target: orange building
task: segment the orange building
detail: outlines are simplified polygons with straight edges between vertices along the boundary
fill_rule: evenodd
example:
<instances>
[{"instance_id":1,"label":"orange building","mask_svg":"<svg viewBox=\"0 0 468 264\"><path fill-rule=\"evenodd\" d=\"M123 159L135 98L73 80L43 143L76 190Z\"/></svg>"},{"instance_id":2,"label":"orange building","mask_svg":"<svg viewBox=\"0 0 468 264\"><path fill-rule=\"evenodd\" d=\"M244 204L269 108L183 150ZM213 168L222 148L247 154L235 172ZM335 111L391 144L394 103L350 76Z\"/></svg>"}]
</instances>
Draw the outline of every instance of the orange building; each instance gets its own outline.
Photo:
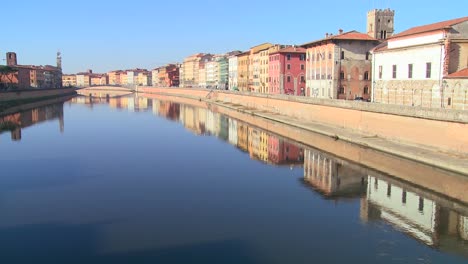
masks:
<instances>
[{"instance_id":1,"label":"orange building","mask_svg":"<svg viewBox=\"0 0 468 264\"><path fill-rule=\"evenodd\" d=\"M111 85L119 85L121 84L120 79L120 74L123 72L119 70L115 70L117 71L112 71L107 73L108 77L108 84Z\"/></svg>"},{"instance_id":2,"label":"orange building","mask_svg":"<svg viewBox=\"0 0 468 264\"><path fill-rule=\"evenodd\" d=\"M0 73L0 90L5 89L25 89L30 88L30 71L28 68L16 67L11 67L12 72L5 72L4 74Z\"/></svg>"}]
</instances>

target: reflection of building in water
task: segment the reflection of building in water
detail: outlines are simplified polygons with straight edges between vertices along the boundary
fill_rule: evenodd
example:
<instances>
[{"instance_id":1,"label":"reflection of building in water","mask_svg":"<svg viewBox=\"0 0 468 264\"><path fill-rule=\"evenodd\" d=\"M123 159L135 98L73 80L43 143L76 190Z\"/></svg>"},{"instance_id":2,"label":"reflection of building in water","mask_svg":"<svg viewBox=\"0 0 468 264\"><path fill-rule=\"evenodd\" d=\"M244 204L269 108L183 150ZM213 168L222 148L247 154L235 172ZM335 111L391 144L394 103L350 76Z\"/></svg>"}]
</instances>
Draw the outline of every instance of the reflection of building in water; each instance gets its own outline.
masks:
<instances>
[{"instance_id":1,"label":"reflection of building in water","mask_svg":"<svg viewBox=\"0 0 468 264\"><path fill-rule=\"evenodd\" d=\"M259 156L260 160L267 162L268 162L268 142L269 136L266 132L262 131L260 132L259 151Z\"/></svg>"},{"instance_id":2,"label":"reflection of building in water","mask_svg":"<svg viewBox=\"0 0 468 264\"><path fill-rule=\"evenodd\" d=\"M242 150L244 151L248 151L249 147L249 130L247 124L240 122L238 122L237 129L237 138L238 136L237 143L237 147Z\"/></svg>"},{"instance_id":3,"label":"reflection of building in water","mask_svg":"<svg viewBox=\"0 0 468 264\"><path fill-rule=\"evenodd\" d=\"M229 120L226 116L222 115L220 115L219 120L219 133L217 136L221 139L225 141L228 141L229 137Z\"/></svg>"},{"instance_id":4,"label":"reflection of building in water","mask_svg":"<svg viewBox=\"0 0 468 264\"><path fill-rule=\"evenodd\" d=\"M63 103L60 103L36 108L22 112L4 116L0 118L0 134L6 131L11 131L11 138L13 141L17 141L21 140L22 136L22 129L48 120L58 119L59 123L59 129L63 134L64 127Z\"/></svg>"},{"instance_id":5,"label":"reflection of building in water","mask_svg":"<svg viewBox=\"0 0 468 264\"><path fill-rule=\"evenodd\" d=\"M214 135L218 135L219 133L220 126L219 114L215 113L211 111L207 111L206 126L206 128L209 134Z\"/></svg>"},{"instance_id":6,"label":"reflection of building in water","mask_svg":"<svg viewBox=\"0 0 468 264\"><path fill-rule=\"evenodd\" d=\"M250 157L254 159L260 159L260 131L257 130L257 129L249 127L248 130L248 138L249 140L248 145L248 149Z\"/></svg>"},{"instance_id":7,"label":"reflection of building in water","mask_svg":"<svg viewBox=\"0 0 468 264\"><path fill-rule=\"evenodd\" d=\"M238 131L237 120L230 118L229 121L229 143L232 145L237 146L238 144Z\"/></svg>"},{"instance_id":8,"label":"reflection of building in water","mask_svg":"<svg viewBox=\"0 0 468 264\"><path fill-rule=\"evenodd\" d=\"M180 105L175 103L165 101L161 101L153 100L153 112L158 115L159 115L171 120L178 121L181 116L181 114Z\"/></svg>"},{"instance_id":9,"label":"reflection of building in water","mask_svg":"<svg viewBox=\"0 0 468 264\"><path fill-rule=\"evenodd\" d=\"M387 222L406 233L430 246L434 246L444 250L462 254L468 257L468 241L467 224L468 218L464 214L468 213L468 207L457 206L457 210L465 211L463 213L459 213L454 210L439 205L432 199L408 190L410 187L405 187L404 183L399 183L395 181L390 182L373 176L368 176L367 198L361 200L361 218L365 221L372 221L383 220ZM459 243L464 239L466 243Z\"/></svg>"},{"instance_id":10,"label":"reflection of building in water","mask_svg":"<svg viewBox=\"0 0 468 264\"><path fill-rule=\"evenodd\" d=\"M304 149L304 181L312 186L325 195L331 197L359 197L363 195L364 196L367 176L360 172L320 152L308 149Z\"/></svg>"},{"instance_id":11,"label":"reflection of building in water","mask_svg":"<svg viewBox=\"0 0 468 264\"><path fill-rule=\"evenodd\" d=\"M137 97L139 98L136 98L135 109L137 111L143 111L148 109L149 105L152 102L149 99L141 97Z\"/></svg>"},{"instance_id":12,"label":"reflection of building in water","mask_svg":"<svg viewBox=\"0 0 468 264\"><path fill-rule=\"evenodd\" d=\"M206 109L203 109L195 107L183 105L179 105L180 109L180 113L179 118L180 122L188 129L192 131L198 135L203 135L207 134L207 130L206 126L208 115Z\"/></svg>"},{"instance_id":13,"label":"reflection of building in water","mask_svg":"<svg viewBox=\"0 0 468 264\"><path fill-rule=\"evenodd\" d=\"M278 164L282 164L287 163L287 164L296 163L302 163L304 159L303 154L303 150L296 145L284 141L284 140L270 134L268 141L268 160L272 163Z\"/></svg>"}]
</instances>

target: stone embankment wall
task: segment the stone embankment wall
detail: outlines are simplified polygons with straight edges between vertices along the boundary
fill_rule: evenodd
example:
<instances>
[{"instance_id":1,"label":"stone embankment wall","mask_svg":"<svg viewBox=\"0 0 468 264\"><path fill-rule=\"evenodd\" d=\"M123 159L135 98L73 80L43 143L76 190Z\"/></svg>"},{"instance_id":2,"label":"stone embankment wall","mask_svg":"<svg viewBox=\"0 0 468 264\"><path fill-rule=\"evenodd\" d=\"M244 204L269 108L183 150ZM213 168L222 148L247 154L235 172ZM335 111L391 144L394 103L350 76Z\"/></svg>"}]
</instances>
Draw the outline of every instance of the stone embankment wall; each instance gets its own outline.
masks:
<instances>
[{"instance_id":1,"label":"stone embankment wall","mask_svg":"<svg viewBox=\"0 0 468 264\"><path fill-rule=\"evenodd\" d=\"M212 100L285 115L299 120L303 122L314 122L348 130L367 136L376 136L407 144L430 147L444 151L468 154L468 115L468 111L462 111L443 109L431 109L383 104L337 100L320 99L290 96L258 94L223 91L214 91L195 89L138 87L138 92L152 93L187 97L204 100Z\"/></svg>"},{"instance_id":2,"label":"stone embankment wall","mask_svg":"<svg viewBox=\"0 0 468 264\"><path fill-rule=\"evenodd\" d=\"M15 101L26 100L44 98L50 97L67 95L75 93L75 88L62 88L60 89L32 89L12 91L0 91L0 105L2 102Z\"/></svg>"}]
</instances>

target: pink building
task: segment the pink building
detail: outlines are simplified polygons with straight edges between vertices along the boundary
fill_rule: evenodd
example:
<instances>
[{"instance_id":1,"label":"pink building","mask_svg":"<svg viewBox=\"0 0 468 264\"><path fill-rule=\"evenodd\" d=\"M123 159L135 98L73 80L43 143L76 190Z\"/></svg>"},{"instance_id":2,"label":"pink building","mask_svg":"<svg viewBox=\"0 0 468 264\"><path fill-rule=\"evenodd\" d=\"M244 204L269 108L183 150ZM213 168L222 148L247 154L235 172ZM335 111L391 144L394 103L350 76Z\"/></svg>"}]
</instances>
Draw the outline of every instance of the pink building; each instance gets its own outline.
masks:
<instances>
[{"instance_id":1,"label":"pink building","mask_svg":"<svg viewBox=\"0 0 468 264\"><path fill-rule=\"evenodd\" d=\"M303 149L298 147L299 146L284 141L284 140L272 135L270 135L268 139L268 161L274 164L280 165L285 164L283 165L302 164L304 159Z\"/></svg>"},{"instance_id":2,"label":"pink building","mask_svg":"<svg viewBox=\"0 0 468 264\"><path fill-rule=\"evenodd\" d=\"M304 95L306 82L305 79L305 67L306 49L292 46L294 47L289 47L273 52L269 56L269 93L274 94Z\"/></svg>"}]
</instances>

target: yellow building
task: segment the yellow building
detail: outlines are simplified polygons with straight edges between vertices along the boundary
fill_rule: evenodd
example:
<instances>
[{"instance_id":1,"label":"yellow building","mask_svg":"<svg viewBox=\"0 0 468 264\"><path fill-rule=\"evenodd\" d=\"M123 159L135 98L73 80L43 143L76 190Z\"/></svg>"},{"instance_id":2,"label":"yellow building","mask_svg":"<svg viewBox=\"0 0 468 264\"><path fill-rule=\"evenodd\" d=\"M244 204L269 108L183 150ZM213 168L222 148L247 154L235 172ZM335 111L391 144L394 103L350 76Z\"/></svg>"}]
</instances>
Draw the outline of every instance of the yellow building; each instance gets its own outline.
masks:
<instances>
[{"instance_id":1,"label":"yellow building","mask_svg":"<svg viewBox=\"0 0 468 264\"><path fill-rule=\"evenodd\" d=\"M249 66L250 64L249 59L250 51L248 51L238 55L238 87L239 91L249 91Z\"/></svg>"},{"instance_id":2,"label":"yellow building","mask_svg":"<svg viewBox=\"0 0 468 264\"><path fill-rule=\"evenodd\" d=\"M151 72L147 71L143 71L138 73L138 85L143 86L151 86L152 82L152 79Z\"/></svg>"},{"instance_id":3,"label":"yellow building","mask_svg":"<svg viewBox=\"0 0 468 264\"><path fill-rule=\"evenodd\" d=\"M70 75L62 75L62 83L63 87L76 87L77 85L77 79L76 75L72 74Z\"/></svg>"},{"instance_id":4,"label":"yellow building","mask_svg":"<svg viewBox=\"0 0 468 264\"><path fill-rule=\"evenodd\" d=\"M260 75L261 67L263 70L263 66L261 63L261 59L268 59L269 56L264 54L266 52L261 52L266 50L268 55L268 49L274 45L270 43L264 43L259 45L255 46L250 49L249 62L250 63L249 68L249 87L250 91L255 92L261 92L261 82Z\"/></svg>"}]
</instances>

